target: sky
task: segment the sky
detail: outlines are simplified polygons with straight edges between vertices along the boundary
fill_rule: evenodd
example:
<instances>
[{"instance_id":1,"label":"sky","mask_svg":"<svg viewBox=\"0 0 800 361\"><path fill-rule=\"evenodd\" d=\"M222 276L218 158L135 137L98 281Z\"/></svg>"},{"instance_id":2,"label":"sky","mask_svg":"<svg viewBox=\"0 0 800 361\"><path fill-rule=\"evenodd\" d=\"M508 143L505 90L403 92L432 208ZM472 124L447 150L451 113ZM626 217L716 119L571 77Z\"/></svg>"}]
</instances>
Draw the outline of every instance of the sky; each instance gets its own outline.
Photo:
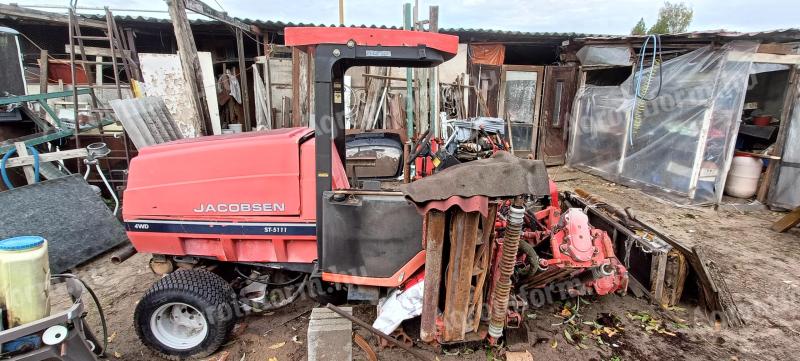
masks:
<instances>
[{"instance_id":1,"label":"sky","mask_svg":"<svg viewBox=\"0 0 800 361\"><path fill-rule=\"evenodd\" d=\"M420 18L427 19L427 5L439 5L439 27L444 28L477 28L518 31L569 32L592 34L627 34L639 19L643 17L648 27L655 22L659 9L663 3L659 1L629 0L420 0ZM694 17L689 31L726 29L733 31L758 31L788 28L800 28L800 0L689 0L684 2L694 10ZM252 19L323 24L333 24L338 22L338 0L204 0L210 6L226 11L232 16ZM349 25L402 25L402 4L407 1L396 0L345 0L345 23ZM113 9L166 10L165 2L157 0L79 0L77 5L86 7L109 6ZM54 5L67 6L70 1L46 0L14 0L21 5ZM159 13L126 12L115 10L116 15L168 17L165 12Z\"/></svg>"}]
</instances>

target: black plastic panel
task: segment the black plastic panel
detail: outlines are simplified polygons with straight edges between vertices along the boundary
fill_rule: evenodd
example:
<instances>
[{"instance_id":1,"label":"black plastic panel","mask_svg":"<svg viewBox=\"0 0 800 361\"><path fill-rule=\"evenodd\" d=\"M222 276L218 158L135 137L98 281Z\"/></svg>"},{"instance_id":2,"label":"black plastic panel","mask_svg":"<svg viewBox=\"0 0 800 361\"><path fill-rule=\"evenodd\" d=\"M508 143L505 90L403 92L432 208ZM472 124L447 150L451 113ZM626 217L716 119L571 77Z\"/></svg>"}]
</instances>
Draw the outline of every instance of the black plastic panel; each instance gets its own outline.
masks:
<instances>
[{"instance_id":1,"label":"black plastic panel","mask_svg":"<svg viewBox=\"0 0 800 361\"><path fill-rule=\"evenodd\" d=\"M366 277L386 278L391 276L422 250L422 216L418 214L414 206L410 204L400 195L347 195L345 200L339 201L333 200L333 192L324 192L322 205L325 216L322 226L324 235L321 268L325 272Z\"/></svg>"}]
</instances>

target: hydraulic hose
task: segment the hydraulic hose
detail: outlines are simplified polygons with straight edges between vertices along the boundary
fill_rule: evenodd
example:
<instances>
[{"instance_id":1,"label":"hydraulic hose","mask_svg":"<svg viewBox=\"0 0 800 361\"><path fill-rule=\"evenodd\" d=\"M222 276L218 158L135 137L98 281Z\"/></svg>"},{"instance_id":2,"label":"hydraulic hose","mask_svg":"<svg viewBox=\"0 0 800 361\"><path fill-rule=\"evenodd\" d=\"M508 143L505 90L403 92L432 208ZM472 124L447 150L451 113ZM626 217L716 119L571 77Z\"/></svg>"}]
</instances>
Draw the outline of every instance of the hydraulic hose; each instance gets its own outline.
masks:
<instances>
[{"instance_id":1,"label":"hydraulic hose","mask_svg":"<svg viewBox=\"0 0 800 361\"><path fill-rule=\"evenodd\" d=\"M512 286L511 281L511 276L513 272L520 243L520 234L524 220L525 208L512 205L509 210L508 223L504 234L504 238L502 246L502 256L498 267L500 273L492 295L492 305L491 316L488 333L493 339L501 338L506 322L509 297Z\"/></svg>"},{"instance_id":2,"label":"hydraulic hose","mask_svg":"<svg viewBox=\"0 0 800 361\"><path fill-rule=\"evenodd\" d=\"M16 149L12 148L3 156L0 162L0 174L5 185L9 190L14 188L13 184L11 183L7 173L6 166L8 160L11 156L17 152ZM34 159L34 183L40 182L40 165L39 152L35 148L31 146L27 146L28 151L33 155Z\"/></svg>"},{"instance_id":3,"label":"hydraulic hose","mask_svg":"<svg viewBox=\"0 0 800 361\"><path fill-rule=\"evenodd\" d=\"M634 78L634 102L632 110L632 119L629 129L629 143L633 146L633 130L639 128L644 110L645 106L645 102L653 100L660 95L662 86L663 76L661 65L661 40L659 35L649 35L645 40L639 53L638 72L634 71L636 75ZM647 79L643 82L642 78L644 75L644 61L646 57L648 44L652 42L652 57L650 70L647 75ZM657 68L659 75L658 92L651 98L647 98L653 75Z\"/></svg>"},{"instance_id":4,"label":"hydraulic hose","mask_svg":"<svg viewBox=\"0 0 800 361\"><path fill-rule=\"evenodd\" d=\"M527 260L530 265L530 269L523 276L529 276L537 273L540 269L539 261L539 257L534 248L531 244L524 240L520 239L519 244L519 251L527 255Z\"/></svg>"}]
</instances>

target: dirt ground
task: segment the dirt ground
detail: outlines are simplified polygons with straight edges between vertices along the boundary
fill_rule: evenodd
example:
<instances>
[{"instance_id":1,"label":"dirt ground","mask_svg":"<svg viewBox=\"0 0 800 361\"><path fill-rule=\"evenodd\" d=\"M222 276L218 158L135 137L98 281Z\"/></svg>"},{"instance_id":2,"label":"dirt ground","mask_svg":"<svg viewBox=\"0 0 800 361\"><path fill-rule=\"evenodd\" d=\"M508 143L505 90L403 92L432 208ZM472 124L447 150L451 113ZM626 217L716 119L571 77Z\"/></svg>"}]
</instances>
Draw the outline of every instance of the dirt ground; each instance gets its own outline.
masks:
<instances>
[{"instance_id":1,"label":"dirt ground","mask_svg":"<svg viewBox=\"0 0 800 361\"><path fill-rule=\"evenodd\" d=\"M709 258L718 264L747 324L743 328L733 329L707 322L701 312L690 306L664 311L632 296L609 296L580 303L574 326L565 326L560 315L565 305L553 304L527 312L528 342L511 345L511 350L528 350L536 360L578 359L583 360L771 360L795 359L800 352L800 314L796 311L800 297L800 229L796 228L785 234L776 234L767 227L782 214L763 210L744 211L730 206L720 210L672 205L636 190L613 184L596 177L564 168L555 168L550 171L562 190L581 188L602 197L612 204L623 207L631 207L638 218L687 245L703 245ZM139 342L132 325L132 314L138 299L157 278L147 267L148 255L139 254L120 265L113 265L106 255L77 269L76 273L90 284L100 296L109 323L110 339L109 349L110 359L131 360L152 360L158 358ZM227 353L227 360L306 360L306 333L308 316L315 302L304 299L274 313L248 317L236 330L237 335L209 360L217 360ZM504 349L489 349L473 346L442 350L437 353L426 347L423 352L443 360L480 360L503 359ZM378 351L380 360L408 360L413 358L399 349ZM355 315L371 323L375 313L373 306L356 306ZM611 327L600 336L579 341L597 327L594 322ZM89 323L100 334L98 317L89 299ZM367 360L363 351L354 346L354 360ZM363 330L358 330L375 346L376 340ZM64 294L58 291L54 295L54 301ZM63 300L54 307L66 307Z\"/></svg>"}]
</instances>

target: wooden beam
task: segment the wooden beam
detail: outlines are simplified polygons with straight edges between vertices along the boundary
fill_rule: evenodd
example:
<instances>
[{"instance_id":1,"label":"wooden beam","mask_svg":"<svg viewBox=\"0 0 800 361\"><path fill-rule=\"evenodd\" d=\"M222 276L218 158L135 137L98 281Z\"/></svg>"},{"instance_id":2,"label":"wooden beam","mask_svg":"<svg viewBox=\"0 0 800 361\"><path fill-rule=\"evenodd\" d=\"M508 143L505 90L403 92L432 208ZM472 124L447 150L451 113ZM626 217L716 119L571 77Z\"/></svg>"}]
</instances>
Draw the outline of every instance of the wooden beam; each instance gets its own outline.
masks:
<instances>
[{"instance_id":1,"label":"wooden beam","mask_svg":"<svg viewBox=\"0 0 800 361\"><path fill-rule=\"evenodd\" d=\"M34 184L35 180L35 175L33 167L30 165L25 165L23 169L26 178L27 184ZM18 156L23 157L29 156L28 152L27 147L24 142L15 142L14 145L16 149Z\"/></svg>"},{"instance_id":2,"label":"wooden beam","mask_svg":"<svg viewBox=\"0 0 800 361\"><path fill-rule=\"evenodd\" d=\"M454 341L464 341L467 329L468 313L477 241L480 234L478 230L480 216L480 212L465 212L454 206L449 212L451 216L450 226L450 256L446 271L445 292L445 302L443 316L444 329L443 334L443 341L447 342Z\"/></svg>"},{"instance_id":3,"label":"wooden beam","mask_svg":"<svg viewBox=\"0 0 800 361\"><path fill-rule=\"evenodd\" d=\"M440 137L442 130L439 121L439 71L438 66L429 69L429 85L428 93L429 99L429 126L435 137ZM438 25L438 6L429 6L429 18L428 22L429 28L429 32L434 33L438 33L439 30Z\"/></svg>"},{"instance_id":4,"label":"wooden beam","mask_svg":"<svg viewBox=\"0 0 800 361\"><path fill-rule=\"evenodd\" d=\"M5 4L0 4L0 14L10 17L22 18L26 19L69 24L69 17L66 15L27 8L13 4L9 5ZM105 22L77 17L78 25L85 27L88 27L100 29L106 29L107 27Z\"/></svg>"},{"instance_id":5,"label":"wooden beam","mask_svg":"<svg viewBox=\"0 0 800 361\"><path fill-rule=\"evenodd\" d=\"M183 72L183 76L186 81L190 91L191 96L190 98L198 114L201 130L201 134L206 135L212 134L212 126L209 112L207 107L205 90L203 86L202 71L198 58L196 46L190 26L183 0L167 0L170 15L173 26L178 47L178 52Z\"/></svg>"},{"instance_id":6,"label":"wooden beam","mask_svg":"<svg viewBox=\"0 0 800 361\"><path fill-rule=\"evenodd\" d=\"M86 46L84 48L86 56L95 56L108 57L112 57L112 50L109 48L94 47ZM116 57L131 57L129 49L123 52L125 53L115 54ZM65 46L65 53L68 54L71 52L70 46L67 43ZM116 49L115 52L119 52Z\"/></svg>"},{"instance_id":7,"label":"wooden beam","mask_svg":"<svg viewBox=\"0 0 800 361\"><path fill-rule=\"evenodd\" d=\"M774 223L771 227L772 230L780 233L785 232L794 227L800 224L800 206Z\"/></svg>"},{"instance_id":8,"label":"wooden beam","mask_svg":"<svg viewBox=\"0 0 800 361\"><path fill-rule=\"evenodd\" d=\"M426 255L424 287L423 298L423 307L421 316L420 337L424 342L429 342L434 341L436 334L436 318L438 314L439 295L442 272L443 251L445 228L445 213L437 210L430 210L425 217L424 235L426 246Z\"/></svg>"},{"instance_id":9,"label":"wooden beam","mask_svg":"<svg viewBox=\"0 0 800 361\"><path fill-rule=\"evenodd\" d=\"M767 63L780 64L795 65L800 64L800 55L793 54L791 55L784 55L764 53L747 53L734 51L729 53L728 59L734 61L750 61L758 63Z\"/></svg>"},{"instance_id":10,"label":"wooden beam","mask_svg":"<svg viewBox=\"0 0 800 361\"><path fill-rule=\"evenodd\" d=\"M242 102L244 114L244 131L249 131L252 129L252 125L248 79L247 74L247 68L245 62L245 58L243 42L243 31L237 28L236 31L236 38L240 77L240 86L242 94Z\"/></svg>"},{"instance_id":11,"label":"wooden beam","mask_svg":"<svg viewBox=\"0 0 800 361\"><path fill-rule=\"evenodd\" d=\"M243 31L254 33L253 28L249 25L227 15L227 13L219 11L198 0L184 0L186 9L222 22Z\"/></svg>"},{"instance_id":12,"label":"wooden beam","mask_svg":"<svg viewBox=\"0 0 800 361\"><path fill-rule=\"evenodd\" d=\"M780 43L763 43L759 45L757 52L760 53L777 54L782 55L793 54L793 49L790 44Z\"/></svg>"},{"instance_id":13,"label":"wooden beam","mask_svg":"<svg viewBox=\"0 0 800 361\"><path fill-rule=\"evenodd\" d=\"M79 149L74 149L70 150L46 153L41 153L39 156L39 162L42 163L75 158L83 158L87 157L88 153L84 147ZM7 169L8 168L33 165L35 156L29 155L24 156L21 156L9 158L6 164Z\"/></svg>"},{"instance_id":14,"label":"wooden beam","mask_svg":"<svg viewBox=\"0 0 800 361\"><path fill-rule=\"evenodd\" d=\"M49 76L48 67L49 63L48 62L48 50L42 49L40 53L40 57L39 62L40 71L39 76L40 94L44 94L48 92L48 80Z\"/></svg>"}]
</instances>

